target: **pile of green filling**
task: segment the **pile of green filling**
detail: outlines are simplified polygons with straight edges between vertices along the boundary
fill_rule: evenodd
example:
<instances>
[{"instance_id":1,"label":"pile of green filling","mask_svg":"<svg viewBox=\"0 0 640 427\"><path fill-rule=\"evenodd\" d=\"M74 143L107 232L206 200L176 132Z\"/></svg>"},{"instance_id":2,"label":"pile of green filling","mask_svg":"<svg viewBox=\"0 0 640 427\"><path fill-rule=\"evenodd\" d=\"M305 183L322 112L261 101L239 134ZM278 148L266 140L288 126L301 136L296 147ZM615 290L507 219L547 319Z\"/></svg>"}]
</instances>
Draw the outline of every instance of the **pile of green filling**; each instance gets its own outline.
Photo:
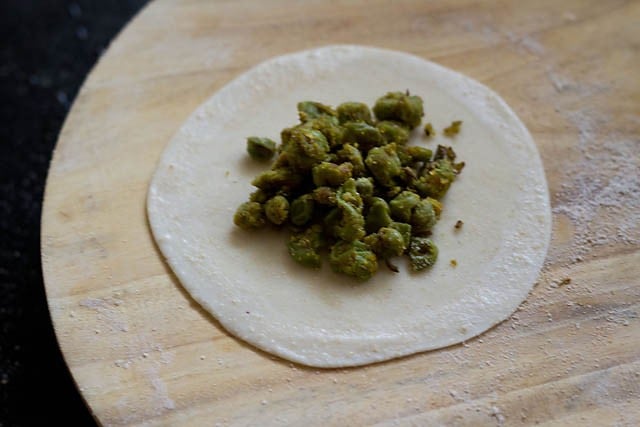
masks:
<instances>
[{"instance_id":1,"label":"pile of green filling","mask_svg":"<svg viewBox=\"0 0 640 427\"><path fill-rule=\"evenodd\" d=\"M442 209L441 200L465 164L455 162L455 153L451 147L438 146L435 152L425 147L408 145L411 130L420 124L423 114L423 102L420 97L394 91L378 99L372 112L366 104L355 102L342 103L335 109L317 102L303 101L297 105L301 124L282 130L280 146L268 138L249 137L246 148L253 159L268 160L277 152L277 157L271 169L260 174L251 182L258 189L250 195L249 201L239 205L233 222L242 229L253 230L267 225L284 226L292 231L288 241L288 251L294 260L305 266L319 268L322 262L322 252L327 253L332 270L363 280L369 279L378 269L378 261L383 260L394 272L398 269L389 262L390 258L407 254L413 271L418 271L432 266L437 259L438 249L429 237Z\"/></svg>"}]
</instances>

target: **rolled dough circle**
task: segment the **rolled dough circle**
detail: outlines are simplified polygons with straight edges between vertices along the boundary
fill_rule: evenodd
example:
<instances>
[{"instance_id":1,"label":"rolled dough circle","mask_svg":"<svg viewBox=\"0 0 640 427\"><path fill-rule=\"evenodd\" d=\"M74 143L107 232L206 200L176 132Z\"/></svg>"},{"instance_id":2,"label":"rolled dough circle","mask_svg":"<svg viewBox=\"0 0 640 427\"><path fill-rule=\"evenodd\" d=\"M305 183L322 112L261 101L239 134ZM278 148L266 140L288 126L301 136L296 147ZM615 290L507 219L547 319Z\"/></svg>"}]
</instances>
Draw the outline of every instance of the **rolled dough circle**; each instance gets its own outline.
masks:
<instances>
[{"instance_id":1,"label":"rolled dough circle","mask_svg":"<svg viewBox=\"0 0 640 427\"><path fill-rule=\"evenodd\" d=\"M329 46L273 58L255 67L224 86L193 113L169 143L154 174L148 194L147 209L152 232L169 265L187 291L231 333L261 349L293 361L317 367L341 367L367 364L459 343L481 333L508 317L523 302L538 276L549 244L551 217L547 186L538 151L524 124L497 94L474 80L426 60L405 53L360 46ZM439 135L427 142L416 129L411 142L435 147L437 143L452 145L466 167L443 200L444 210L432 236L440 251L439 260L430 271L413 274L405 264L397 274L382 269L363 285L332 272L327 264L319 271L302 268L289 258L285 244L285 233L269 230L250 233L237 229L231 220L237 206L248 198L251 178L266 167L246 159L245 138L254 135L279 139L279 131L297 122L296 102L313 100L333 105L352 100L372 103L388 91L407 90L425 99L425 118L439 130L456 120L463 120L462 132L452 140ZM457 219L465 222L461 230L453 230Z\"/></svg>"}]
</instances>

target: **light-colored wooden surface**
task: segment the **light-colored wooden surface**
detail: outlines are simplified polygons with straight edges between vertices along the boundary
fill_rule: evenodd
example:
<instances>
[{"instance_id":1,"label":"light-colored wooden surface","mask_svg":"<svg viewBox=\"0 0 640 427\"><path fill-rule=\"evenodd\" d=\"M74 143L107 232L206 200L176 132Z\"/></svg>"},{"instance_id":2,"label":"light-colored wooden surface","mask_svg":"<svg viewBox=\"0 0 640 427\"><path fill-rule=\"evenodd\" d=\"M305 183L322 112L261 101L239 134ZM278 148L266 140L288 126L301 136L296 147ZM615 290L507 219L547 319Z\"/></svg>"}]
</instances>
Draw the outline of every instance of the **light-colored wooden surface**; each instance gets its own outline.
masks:
<instances>
[{"instance_id":1,"label":"light-colored wooden surface","mask_svg":"<svg viewBox=\"0 0 640 427\"><path fill-rule=\"evenodd\" d=\"M640 232L638 222L640 134L640 3L636 1L393 1L312 1L184 0L152 2L117 38L86 81L68 117L58 143L47 184L42 227L42 253L47 295L58 340L73 376L96 418L104 425L512 425L637 425L640 421ZM469 343L362 368L330 370L307 369L264 354L231 337L190 299L166 267L151 237L145 218L145 195L150 177L165 145L191 111L235 75L274 55L330 43L359 43L409 51L458 70L492 87L505 98L528 126L541 150L554 205L554 239L539 283L515 316ZM557 286L566 276L572 278L569 285Z\"/></svg>"}]
</instances>

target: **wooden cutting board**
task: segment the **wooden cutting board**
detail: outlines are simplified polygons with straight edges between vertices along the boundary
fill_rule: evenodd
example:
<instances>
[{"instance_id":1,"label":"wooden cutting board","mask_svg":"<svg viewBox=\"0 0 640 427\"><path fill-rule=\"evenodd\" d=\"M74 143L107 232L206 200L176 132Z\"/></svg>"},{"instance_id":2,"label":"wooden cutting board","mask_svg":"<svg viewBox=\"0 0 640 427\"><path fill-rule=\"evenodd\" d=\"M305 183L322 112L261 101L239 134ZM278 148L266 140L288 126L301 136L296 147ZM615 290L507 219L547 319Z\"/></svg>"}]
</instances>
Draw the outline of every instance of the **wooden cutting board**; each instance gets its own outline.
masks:
<instances>
[{"instance_id":1,"label":"wooden cutting board","mask_svg":"<svg viewBox=\"0 0 640 427\"><path fill-rule=\"evenodd\" d=\"M98 421L105 425L475 425L639 425L640 416L640 230L638 225L640 129L640 1L561 1L315 1L183 0L151 2L119 35L87 79L62 130L48 178L42 223L42 255L48 301L59 343L77 385ZM167 267L152 240L145 216L145 197L149 180L163 148L190 113L226 82L256 64L275 55L332 43L368 44L411 52L469 75L498 91L528 125L541 152L551 191L555 217L552 245L540 280L526 302L511 318L468 343L361 368L322 370L306 368L268 355L230 336L188 296Z\"/></svg>"}]
</instances>

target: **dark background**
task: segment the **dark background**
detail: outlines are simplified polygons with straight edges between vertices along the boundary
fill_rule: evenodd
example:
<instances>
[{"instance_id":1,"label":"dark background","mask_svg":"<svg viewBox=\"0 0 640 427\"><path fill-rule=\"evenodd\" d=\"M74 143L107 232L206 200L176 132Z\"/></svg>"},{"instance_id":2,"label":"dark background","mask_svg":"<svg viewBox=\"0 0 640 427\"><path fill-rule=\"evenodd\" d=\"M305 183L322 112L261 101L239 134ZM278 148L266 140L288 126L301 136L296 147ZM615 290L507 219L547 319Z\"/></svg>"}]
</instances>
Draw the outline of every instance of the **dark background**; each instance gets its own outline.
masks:
<instances>
[{"instance_id":1,"label":"dark background","mask_svg":"<svg viewBox=\"0 0 640 427\"><path fill-rule=\"evenodd\" d=\"M46 174L56 140L66 114L84 79L101 54L122 27L145 4L146 0L88 0L75 2L56 0L0 0L0 415L0 427L42 425L94 425L93 420L76 389L59 351L49 316L41 272L39 241L41 207Z\"/></svg>"}]
</instances>

